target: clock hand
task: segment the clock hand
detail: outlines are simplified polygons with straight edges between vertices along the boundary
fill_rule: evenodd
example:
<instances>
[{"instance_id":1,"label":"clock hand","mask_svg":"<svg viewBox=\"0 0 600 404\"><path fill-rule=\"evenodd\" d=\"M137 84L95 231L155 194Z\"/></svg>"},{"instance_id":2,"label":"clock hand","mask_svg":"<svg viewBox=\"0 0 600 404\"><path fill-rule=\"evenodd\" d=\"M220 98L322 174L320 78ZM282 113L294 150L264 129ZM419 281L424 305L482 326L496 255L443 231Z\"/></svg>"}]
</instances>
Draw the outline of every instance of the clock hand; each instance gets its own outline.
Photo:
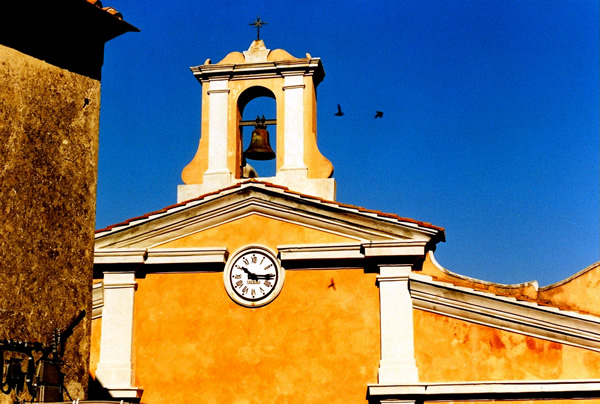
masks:
<instances>
[{"instance_id":1,"label":"clock hand","mask_svg":"<svg viewBox=\"0 0 600 404\"><path fill-rule=\"evenodd\" d=\"M275 277L275 274L267 274L263 275L255 275L257 279L257 280L262 279L269 280Z\"/></svg>"},{"instance_id":2,"label":"clock hand","mask_svg":"<svg viewBox=\"0 0 600 404\"><path fill-rule=\"evenodd\" d=\"M251 272L246 268L245 267L241 267L242 270L248 275L248 279L251 280L259 280L258 275L255 274Z\"/></svg>"}]
</instances>

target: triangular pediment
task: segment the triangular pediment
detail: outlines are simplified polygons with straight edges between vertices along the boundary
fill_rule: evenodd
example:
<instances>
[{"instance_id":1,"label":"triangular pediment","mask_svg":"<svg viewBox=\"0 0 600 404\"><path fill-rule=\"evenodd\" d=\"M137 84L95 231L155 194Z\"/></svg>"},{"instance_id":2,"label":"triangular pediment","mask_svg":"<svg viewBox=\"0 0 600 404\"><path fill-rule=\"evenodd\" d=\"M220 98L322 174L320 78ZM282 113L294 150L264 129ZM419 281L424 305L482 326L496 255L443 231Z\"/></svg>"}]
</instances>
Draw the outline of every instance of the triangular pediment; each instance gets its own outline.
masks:
<instances>
[{"instance_id":1,"label":"triangular pediment","mask_svg":"<svg viewBox=\"0 0 600 404\"><path fill-rule=\"evenodd\" d=\"M182 251L192 251L185 258L210 255L217 251L226 259L227 254L242 246L252 244L267 245L280 253L283 259L355 259L388 256L421 256L444 237L443 229L426 223L329 201L289 191L287 188L257 181L251 181L188 201L97 231L95 248L97 263L137 262L136 258L143 261L150 256L181 254ZM98 258L115 255L118 259Z\"/></svg>"},{"instance_id":2,"label":"triangular pediment","mask_svg":"<svg viewBox=\"0 0 600 404\"><path fill-rule=\"evenodd\" d=\"M147 248L159 246L172 245L178 240L193 239L203 244L202 238L220 229L229 234L235 223L253 221L255 227L259 221L282 234L282 240L291 241L281 244L291 244L294 237L306 240L310 238L301 234L317 235L332 242L355 241L359 242L410 241L437 242L443 240L443 228L389 214L371 211L357 207L323 200L288 191L286 188L258 182L248 183L185 202L97 231L96 238L96 249L109 248ZM248 225L246 231L250 233L260 233L261 229ZM298 233L295 237L291 232Z\"/></svg>"}]
</instances>

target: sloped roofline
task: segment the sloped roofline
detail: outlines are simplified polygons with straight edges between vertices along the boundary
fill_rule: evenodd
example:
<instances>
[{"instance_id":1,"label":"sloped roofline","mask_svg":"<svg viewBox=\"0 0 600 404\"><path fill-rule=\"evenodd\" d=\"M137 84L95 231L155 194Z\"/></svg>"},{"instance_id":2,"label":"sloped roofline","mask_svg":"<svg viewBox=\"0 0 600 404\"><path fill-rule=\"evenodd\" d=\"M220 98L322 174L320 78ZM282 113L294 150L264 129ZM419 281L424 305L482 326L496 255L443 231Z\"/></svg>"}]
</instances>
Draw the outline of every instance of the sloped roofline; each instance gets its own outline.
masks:
<instances>
[{"instance_id":1,"label":"sloped roofline","mask_svg":"<svg viewBox=\"0 0 600 404\"><path fill-rule=\"evenodd\" d=\"M199 204L203 202L235 193L242 189L253 187L259 189L264 188L290 196L299 200L307 200L332 207L332 206L343 210L352 211L358 214L394 222L402 222L437 231L436 242L445 241L445 229L433 224L399 216L395 214L387 213L382 212L339 202L326 200L321 198L293 191L286 187L279 185L254 179L250 179L240 183L181 202L140 216L134 217L118 223L96 230L96 238L104 236L109 233L119 231L148 222L162 216L168 215Z\"/></svg>"}]
</instances>

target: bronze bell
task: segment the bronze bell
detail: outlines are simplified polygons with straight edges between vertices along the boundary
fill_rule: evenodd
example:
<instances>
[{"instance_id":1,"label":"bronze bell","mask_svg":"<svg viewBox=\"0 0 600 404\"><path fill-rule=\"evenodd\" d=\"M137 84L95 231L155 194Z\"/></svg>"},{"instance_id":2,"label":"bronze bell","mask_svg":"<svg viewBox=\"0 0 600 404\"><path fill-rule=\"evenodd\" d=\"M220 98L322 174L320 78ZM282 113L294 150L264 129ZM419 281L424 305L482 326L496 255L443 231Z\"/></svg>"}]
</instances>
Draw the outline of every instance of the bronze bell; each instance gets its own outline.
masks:
<instances>
[{"instance_id":1,"label":"bronze bell","mask_svg":"<svg viewBox=\"0 0 600 404\"><path fill-rule=\"evenodd\" d=\"M264 116L261 118L257 117L255 128L252 132L251 141L250 145L244 153L244 158L255 160L270 160L275 158L275 153L270 146L269 137L269 133L266 129L265 118Z\"/></svg>"}]
</instances>

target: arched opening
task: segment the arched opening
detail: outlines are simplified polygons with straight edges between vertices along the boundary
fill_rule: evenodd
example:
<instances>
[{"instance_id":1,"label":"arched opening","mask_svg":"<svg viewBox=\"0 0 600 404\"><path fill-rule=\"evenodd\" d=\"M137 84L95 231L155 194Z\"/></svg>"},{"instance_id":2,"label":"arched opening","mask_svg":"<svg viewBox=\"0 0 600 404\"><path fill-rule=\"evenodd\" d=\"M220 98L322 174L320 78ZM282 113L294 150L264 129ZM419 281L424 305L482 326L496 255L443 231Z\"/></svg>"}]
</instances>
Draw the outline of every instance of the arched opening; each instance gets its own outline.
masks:
<instances>
[{"instance_id":1,"label":"arched opening","mask_svg":"<svg viewBox=\"0 0 600 404\"><path fill-rule=\"evenodd\" d=\"M242 154L250 147L253 132L255 128L255 122L257 118L265 117L266 129L269 134L269 142L272 150L276 153L276 106L275 95L269 90L263 87L251 87L243 92L238 99L238 109L240 113L240 125L239 129L241 138ZM266 160L246 159L242 157L242 178L263 177L274 177L276 173L276 159Z\"/></svg>"}]
</instances>

